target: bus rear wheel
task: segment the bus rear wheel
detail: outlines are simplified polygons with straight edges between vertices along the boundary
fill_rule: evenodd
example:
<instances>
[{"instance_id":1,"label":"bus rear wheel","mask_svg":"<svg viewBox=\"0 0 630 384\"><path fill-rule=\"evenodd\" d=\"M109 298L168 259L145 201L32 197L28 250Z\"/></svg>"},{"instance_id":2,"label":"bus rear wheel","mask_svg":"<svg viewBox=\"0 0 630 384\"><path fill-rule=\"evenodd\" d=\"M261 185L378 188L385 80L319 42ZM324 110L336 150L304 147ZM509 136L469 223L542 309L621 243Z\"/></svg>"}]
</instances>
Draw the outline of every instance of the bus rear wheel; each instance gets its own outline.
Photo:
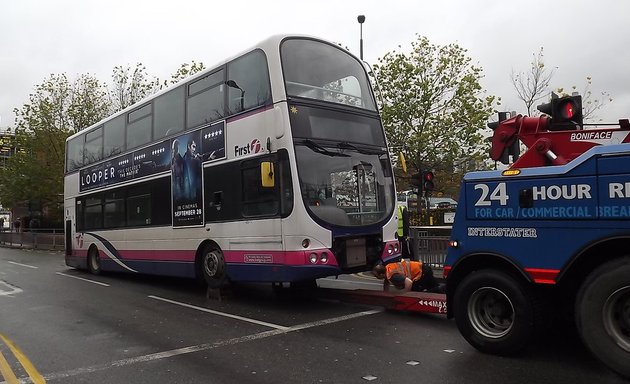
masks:
<instances>
[{"instance_id":1,"label":"bus rear wheel","mask_svg":"<svg viewBox=\"0 0 630 384\"><path fill-rule=\"evenodd\" d=\"M214 289L224 287L228 282L225 260L221 249L213 245L206 245L202 250L200 262L200 271L203 278L208 287Z\"/></svg>"},{"instance_id":2,"label":"bus rear wheel","mask_svg":"<svg viewBox=\"0 0 630 384\"><path fill-rule=\"evenodd\" d=\"M101 265L101 261L98 249L93 245L88 252L88 259L87 264L89 272L94 275L100 275L102 272Z\"/></svg>"},{"instance_id":3,"label":"bus rear wheel","mask_svg":"<svg viewBox=\"0 0 630 384\"><path fill-rule=\"evenodd\" d=\"M576 300L576 324L582 340L594 355L607 366L624 377L630 378L630 256L606 263L594 270L583 283Z\"/></svg>"}]
</instances>

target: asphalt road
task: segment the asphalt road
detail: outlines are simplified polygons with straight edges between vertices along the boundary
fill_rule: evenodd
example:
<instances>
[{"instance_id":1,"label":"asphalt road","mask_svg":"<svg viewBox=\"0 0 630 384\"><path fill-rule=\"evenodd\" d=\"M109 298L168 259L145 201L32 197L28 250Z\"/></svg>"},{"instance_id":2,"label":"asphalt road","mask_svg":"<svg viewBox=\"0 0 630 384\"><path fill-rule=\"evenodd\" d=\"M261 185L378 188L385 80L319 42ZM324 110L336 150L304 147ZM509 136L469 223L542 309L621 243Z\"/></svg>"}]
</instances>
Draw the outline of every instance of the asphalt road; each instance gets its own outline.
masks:
<instances>
[{"instance_id":1,"label":"asphalt road","mask_svg":"<svg viewBox=\"0 0 630 384\"><path fill-rule=\"evenodd\" d=\"M66 267L61 253L0 248L0 381L12 384L11 373L22 383L361 383L367 382L384 383L621 383L625 382L598 363L583 347L571 326L558 329L518 357L505 358L481 354L467 344L453 322L439 315L390 312L381 308L308 298L297 295L276 295L267 284L236 287L231 296L219 301L206 298L204 289L187 280L119 274L96 276ZM380 289L377 282L364 276L321 280L320 285Z\"/></svg>"}]
</instances>

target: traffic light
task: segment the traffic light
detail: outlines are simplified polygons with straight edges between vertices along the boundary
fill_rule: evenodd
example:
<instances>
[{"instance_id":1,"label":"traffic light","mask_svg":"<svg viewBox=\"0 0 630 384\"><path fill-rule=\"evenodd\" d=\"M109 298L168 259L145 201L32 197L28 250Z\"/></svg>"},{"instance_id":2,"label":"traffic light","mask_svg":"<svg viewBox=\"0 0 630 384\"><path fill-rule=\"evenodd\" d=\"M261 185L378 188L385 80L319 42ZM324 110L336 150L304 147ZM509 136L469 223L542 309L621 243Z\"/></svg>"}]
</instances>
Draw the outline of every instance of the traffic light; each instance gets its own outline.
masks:
<instances>
[{"instance_id":1,"label":"traffic light","mask_svg":"<svg viewBox=\"0 0 630 384\"><path fill-rule=\"evenodd\" d=\"M556 94L552 92L550 102L537 106L537 109L551 117L551 123L548 129L551 131L582 129L583 123L582 98L581 96L576 94L569 96L560 97Z\"/></svg>"},{"instance_id":2,"label":"traffic light","mask_svg":"<svg viewBox=\"0 0 630 384\"><path fill-rule=\"evenodd\" d=\"M434 175L432 171L426 171L422 172L422 185L424 192L425 197L429 197L432 193L434 189Z\"/></svg>"}]
</instances>

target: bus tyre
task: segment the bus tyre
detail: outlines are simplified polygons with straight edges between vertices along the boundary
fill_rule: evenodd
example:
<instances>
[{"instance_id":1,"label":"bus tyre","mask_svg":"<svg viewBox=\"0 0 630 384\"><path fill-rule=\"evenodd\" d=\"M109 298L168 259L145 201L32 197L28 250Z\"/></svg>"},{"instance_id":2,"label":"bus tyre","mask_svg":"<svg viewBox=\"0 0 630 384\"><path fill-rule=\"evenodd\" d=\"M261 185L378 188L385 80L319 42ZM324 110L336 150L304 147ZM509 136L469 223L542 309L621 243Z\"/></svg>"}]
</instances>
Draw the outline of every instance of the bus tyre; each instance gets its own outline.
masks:
<instances>
[{"instance_id":1,"label":"bus tyre","mask_svg":"<svg viewBox=\"0 0 630 384\"><path fill-rule=\"evenodd\" d=\"M102 272L101 265L101 261L98 249L93 245L88 252L88 259L87 264L89 272L94 275L100 275Z\"/></svg>"},{"instance_id":2,"label":"bus tyre","mask_svg":"<svg viewBox=\"0 0 630 384\"><path fill-rule=\"evenodd\" d=\"M604 264L590 273L578 292L576 303L576 324L582 340L594 355L607 366L624 377L630 378L630 257L625 257Z\"/></svg>"},{"instance_id":3,"label":"bus tyre","mask_svg":"<svg viewBox=\"0 0 630 384\"><path fill-rule=\"evenodd\" d=\"M537 329L541 328L542 317L539 313L540 307L525 285L506 273L494 270L480 270L470 274L457 286L454 297L454 314L457 326L462 335L470 344L481 352L499 355L512 355L525 348L534 337Z\"/></svg>"},{"instance_id":4,"label":"bus tyre","mask_svg":"<svg viewBox=\"0 0 630 384\"><path fill-rule=\"evenodd\" d=\"M216 246L210 245L206 245L203 249L201 256L200 265L201 274L208 287L214 289L224 287L228 282L225 260L222 251Z\"/></svg>"}]
</instances>

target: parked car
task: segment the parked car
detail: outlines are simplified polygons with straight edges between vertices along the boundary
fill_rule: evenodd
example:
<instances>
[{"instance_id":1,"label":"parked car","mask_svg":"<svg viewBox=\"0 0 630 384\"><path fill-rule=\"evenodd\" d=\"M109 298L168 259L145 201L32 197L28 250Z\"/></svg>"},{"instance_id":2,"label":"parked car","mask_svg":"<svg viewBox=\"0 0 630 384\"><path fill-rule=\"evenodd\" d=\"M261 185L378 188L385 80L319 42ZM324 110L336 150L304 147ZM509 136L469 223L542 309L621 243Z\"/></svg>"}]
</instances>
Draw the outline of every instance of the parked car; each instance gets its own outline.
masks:
<instances>
[{"instance_id":1,"label":"parked car","mask_svg":"<svg viewBox=\"0 0 630 384\"><path fill-rule=\"evenodd\" d=\"M430 197L429 200L429 209L438 209L436 208L445 209L452 209L457 207L457 201L451 198L447 197Z\"/></svg>"},{"instance_id":2,"label":"parked car","mask_svg":"<svg viewBox=\"0 0 630 384\"><path fill-rule=\"evenodd\" d=\"M439 208L444 209L453 209L457 207L457 201L449 197L429 197L429 209L435 209ZM408 191L402 191L397 194L397 203L410 209L417 209L417 203L418 196L410 190ZM424 200L423 198L422 207L426 206L425 205Z\"/></svg>"}]
</instances>

